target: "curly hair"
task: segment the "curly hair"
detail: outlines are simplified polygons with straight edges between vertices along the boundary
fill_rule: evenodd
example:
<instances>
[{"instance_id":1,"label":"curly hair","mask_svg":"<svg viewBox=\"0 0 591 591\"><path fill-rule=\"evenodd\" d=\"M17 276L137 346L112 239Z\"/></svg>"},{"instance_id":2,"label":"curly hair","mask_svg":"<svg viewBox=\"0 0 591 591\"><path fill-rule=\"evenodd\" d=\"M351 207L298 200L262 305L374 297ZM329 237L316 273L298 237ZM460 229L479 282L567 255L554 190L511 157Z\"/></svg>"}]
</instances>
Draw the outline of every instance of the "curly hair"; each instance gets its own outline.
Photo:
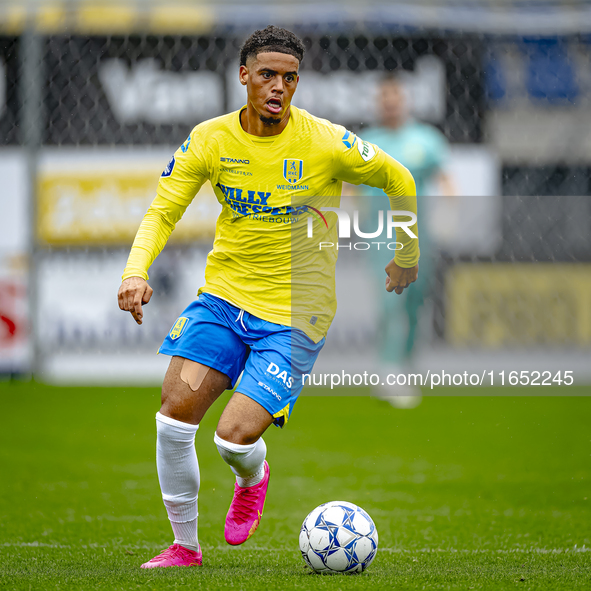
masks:
<instances>
[{"instance_id":1,"label":"curly hair","mask_svg":"<svg viewBox=\"0 0 591 591\"><path fill-rule=\"evenodd\" d=\"M291 32L287 30L273 25L269 25L264 29L255 31L244 43L240 51L240 65L246 65L246 62L249 57L256 57L259 53L276 52L288 54L294 56L301 62L305 51L305 47L301 39Z\"/></svg>"}]
</instances>

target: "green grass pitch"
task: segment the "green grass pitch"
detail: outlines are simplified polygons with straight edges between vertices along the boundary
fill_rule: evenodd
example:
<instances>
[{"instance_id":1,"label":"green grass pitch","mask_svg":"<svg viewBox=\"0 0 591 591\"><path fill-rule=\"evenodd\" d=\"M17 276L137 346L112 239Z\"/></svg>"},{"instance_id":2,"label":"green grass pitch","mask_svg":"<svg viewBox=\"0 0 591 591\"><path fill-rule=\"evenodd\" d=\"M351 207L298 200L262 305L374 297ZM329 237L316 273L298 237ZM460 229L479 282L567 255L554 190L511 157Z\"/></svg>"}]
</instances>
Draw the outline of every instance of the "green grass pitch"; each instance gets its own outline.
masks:
<instances>
[{"instance_id":1,"label":"green grass pitch","mask_svg":"<svg viewBox=\"0 0 591 591\"><path fill-rule=\"evenodd\" d=\"M525 392L511 389L437 390L450 396L426 397L416 410L395 410L384 402L369 398L363 390L341 390L346 396L318 396L331 391L316 389L301 397L285 430L271 428L266 436L271 478L264 518L255 536L240 548L229 547L223 540L223 522L232 494L233 475L219 457L212 438L226 395L211 409L196 437L201 470L200 539L205 556L203 568L141 571L138 566L171 543L171 534L159 493L154 457L155 439L154 415L159 406L159 389L54 387L22 383L1 383L2 419L0 430L0 588L20 590L237 589L487 589L591 589L591 399L581 387L544 389L545 397L506 396ZM298 532L305 515L318 504L332 500L349 500L365 508L376 522L381 544L372 566L361 575L320 576L307 571L298 551Z\"/></svg>"}]
</instances>

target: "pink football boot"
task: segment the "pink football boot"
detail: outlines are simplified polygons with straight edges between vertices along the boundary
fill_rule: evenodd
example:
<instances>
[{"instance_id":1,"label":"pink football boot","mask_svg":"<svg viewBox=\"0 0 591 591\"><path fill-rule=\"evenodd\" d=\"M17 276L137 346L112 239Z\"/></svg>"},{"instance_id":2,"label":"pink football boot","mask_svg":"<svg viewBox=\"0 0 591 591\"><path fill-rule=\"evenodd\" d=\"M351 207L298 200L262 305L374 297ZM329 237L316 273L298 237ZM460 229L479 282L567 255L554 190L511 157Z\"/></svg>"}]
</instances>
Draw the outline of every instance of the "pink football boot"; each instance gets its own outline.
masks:
<instances>
[{"instance_id":1,"label":"pink football boot","mask_svg":"<svg viewBox=\"0 0 591 591\"><path fill-rule=\"evenodd\" d=\"M178 566L202 566L202 552L200 546L197 552L186 548L176 543L149 561L141 565L141 568L147 569L152 568Z\"/></svg>"},{"instance_id":2,"label":"pink football boot","mask_svg":"<svg viewBox=\"0 0 591 591\"><path fill-rule=\"evenodd\" d=\"M264 476L262 481L257 485L250 487L241 487L236 483L235 485L234 496L227 515L225 525L225 538L228 543L232 545L238 545L243 543L254 534L260 522L262 516L268 485L270 472L268 464L265 460L264 465Z\"/></svg>"}]
</instances>

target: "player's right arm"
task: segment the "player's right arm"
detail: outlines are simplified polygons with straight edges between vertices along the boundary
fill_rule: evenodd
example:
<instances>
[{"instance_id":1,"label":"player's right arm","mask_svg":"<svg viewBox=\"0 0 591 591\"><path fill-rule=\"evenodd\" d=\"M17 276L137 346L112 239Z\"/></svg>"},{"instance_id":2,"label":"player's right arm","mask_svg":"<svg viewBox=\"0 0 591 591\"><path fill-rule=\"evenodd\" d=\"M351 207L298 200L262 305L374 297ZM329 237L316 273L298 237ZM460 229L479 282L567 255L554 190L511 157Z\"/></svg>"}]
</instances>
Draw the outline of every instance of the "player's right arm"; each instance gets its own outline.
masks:
<instances>
[{"instance_id":1,"label":"player's right arm","mask_svg":"<svg viewBox=\"0 0 591 591\"><path fill-rule=\"evenodd\" d=\"M122 278L122 282L118 294L118 301L120 309L130 312L138 324L142 324L142 305L148 303L154 290L148 285L148 269L164 247L170 235L186 209L209 175L209 159L202 140L201 126L197 126L192 132L185 143L178 149L160 178L156 196L145 215L137 232Z\"/></svg>"}]
</instances>

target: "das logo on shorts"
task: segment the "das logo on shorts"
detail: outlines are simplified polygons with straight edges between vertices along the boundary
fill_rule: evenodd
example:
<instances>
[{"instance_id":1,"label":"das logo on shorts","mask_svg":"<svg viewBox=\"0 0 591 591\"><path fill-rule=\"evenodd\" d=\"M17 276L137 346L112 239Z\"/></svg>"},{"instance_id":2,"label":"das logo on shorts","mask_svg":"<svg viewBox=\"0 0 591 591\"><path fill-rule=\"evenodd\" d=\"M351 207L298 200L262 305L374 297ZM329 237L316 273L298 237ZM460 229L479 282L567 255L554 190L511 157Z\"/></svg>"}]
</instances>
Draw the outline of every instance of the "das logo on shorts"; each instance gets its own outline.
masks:
<instances>
[{"instance_id":1,"label":"das logo on shorts","mask_svg":"<svg viewBox=\"0 0 591 591\"><path fill-rule=\"evenodd\" d=\"M188 317L179 317L169 333L170 339L175 340L181 337L188 323Z\"/></svg>"}]
</instances>

